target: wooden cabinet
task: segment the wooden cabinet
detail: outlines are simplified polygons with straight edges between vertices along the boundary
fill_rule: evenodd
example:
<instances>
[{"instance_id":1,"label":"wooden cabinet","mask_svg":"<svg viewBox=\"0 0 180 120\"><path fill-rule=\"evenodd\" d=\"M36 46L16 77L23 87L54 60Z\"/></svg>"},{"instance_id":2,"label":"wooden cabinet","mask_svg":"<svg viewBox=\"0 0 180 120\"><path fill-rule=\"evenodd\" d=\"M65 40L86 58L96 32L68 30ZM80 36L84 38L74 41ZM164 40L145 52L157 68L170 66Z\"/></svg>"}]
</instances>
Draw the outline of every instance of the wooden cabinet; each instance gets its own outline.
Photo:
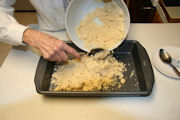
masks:
<instances>
[{"instance_id":1,"label":"wooden cabinet","mask_svg":"<svg viewBox=\"0 0 180 120\"><path fill-rule=\"evenodd\" d=\"M162 19L161 19L157 10L156 9L153 19L153 21L151 22L156 23L163 23Z\"/></svg>"},{"instance_id":2,"label":"wooden cabinet","mask_svg":"<svg viewBox=\"0 0 180 120\"><path fill-rule=\"evenodd\" d=\"M156 8L152 6L151 0L129 0L129 10L132 24L133 23L149 23L153 22L153 18L155 13Z\"/></svg>"},{"instance_id":3,"label":"wooden cabinet","mask_svg":"<svg viewBox=\"0 0 180 120\"><path fill-rule=\"evenodd\" d=\"M169 23L180 23L180 1L174 0L170 2L169 0L165 2L164 1L166 0L162 1L164 0L159 0L159 4L162 9L162 11L163 11L166 18Z\"/></svg>"}]
</instances>

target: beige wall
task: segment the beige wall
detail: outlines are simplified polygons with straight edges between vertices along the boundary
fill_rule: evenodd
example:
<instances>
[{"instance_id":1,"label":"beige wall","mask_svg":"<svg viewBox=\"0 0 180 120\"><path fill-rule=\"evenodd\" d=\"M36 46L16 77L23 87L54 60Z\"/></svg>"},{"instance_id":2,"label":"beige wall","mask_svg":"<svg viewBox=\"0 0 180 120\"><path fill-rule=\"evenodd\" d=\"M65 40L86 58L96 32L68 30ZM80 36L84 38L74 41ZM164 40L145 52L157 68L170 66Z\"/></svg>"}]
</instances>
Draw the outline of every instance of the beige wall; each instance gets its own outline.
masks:
<instances>
[{"instance_id":1,"label":"beige wall","mask_svg":"<svg viewBox=\"0 0 180 120\"><path fill-rule=\"evenodd\" d=\"M16 0L16 2L14 6L15 8L15 10L22 11L35 10L34 8L29 1L30 0Z\"/></svg>"}]
</instances>

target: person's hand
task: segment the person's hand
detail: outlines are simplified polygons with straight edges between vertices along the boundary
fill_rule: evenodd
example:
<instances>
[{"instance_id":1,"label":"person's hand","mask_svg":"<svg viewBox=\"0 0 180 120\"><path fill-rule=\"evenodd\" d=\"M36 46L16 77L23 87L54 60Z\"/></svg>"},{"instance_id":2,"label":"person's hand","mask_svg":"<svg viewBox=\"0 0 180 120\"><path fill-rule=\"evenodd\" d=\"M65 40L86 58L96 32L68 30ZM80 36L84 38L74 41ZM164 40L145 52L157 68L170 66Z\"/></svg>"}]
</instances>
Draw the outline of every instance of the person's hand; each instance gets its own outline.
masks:
<instances>
[{"instance_id":1,"label":"person's hand","mask_svg":"<svg viewBox=\"0 0 180 120\"><path fill-rule=\"evenodd\" d=\"M42 56L46 59L50 61L58 61L56 62L67 61L68 59L67 53L68 54L70 54L74 56L79 59L80 59L80 56L78 52L66 44L62 41L58 39L57 38L41 32L34 30L27 28L29 29L26 29L23 35L23 42L24 42L38 49Z\"/></svg>"}]
</instances>

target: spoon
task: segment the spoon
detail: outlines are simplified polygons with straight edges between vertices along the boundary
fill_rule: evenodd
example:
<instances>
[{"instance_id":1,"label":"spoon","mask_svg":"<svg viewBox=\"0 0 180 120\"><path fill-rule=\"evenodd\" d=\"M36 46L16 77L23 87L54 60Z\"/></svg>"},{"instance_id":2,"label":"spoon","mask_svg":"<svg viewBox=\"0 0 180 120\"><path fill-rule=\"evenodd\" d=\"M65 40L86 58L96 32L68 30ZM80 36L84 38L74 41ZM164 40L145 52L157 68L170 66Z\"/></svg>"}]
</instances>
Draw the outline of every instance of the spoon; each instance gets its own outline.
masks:
<instances>
[{"instance_id":1,"label":"spoon","mask_svg":"<svg viewBox=\"0 0 180 120\"><path fill-rule=\"evenodd\" d=\"M111 2L113 0L102 0L105 2Z\"/></svg>"},{"instance_id":2,"label":"spoon","mask_svg":"<svg viewBox=\"0 0 180 120\"><path fill-rule=\"evenodd\" d=\"M177 69L172 63L172 59L170 55L163 49L160 49L159 51L159 55L162 61L170 65L179 77L180 77L180 73Z\"/></svg>"},{"instance_id":3,"label":"spoon","mask_svg":"<svg viewBox=\"0 0 180 120\"><path fill-rule=\"evenodd\" d=\"M104 49L102 48L95 48L91 50L88 54L88 56L94 55L99 52L104 51Z\"/></svg>"}]
</instances>

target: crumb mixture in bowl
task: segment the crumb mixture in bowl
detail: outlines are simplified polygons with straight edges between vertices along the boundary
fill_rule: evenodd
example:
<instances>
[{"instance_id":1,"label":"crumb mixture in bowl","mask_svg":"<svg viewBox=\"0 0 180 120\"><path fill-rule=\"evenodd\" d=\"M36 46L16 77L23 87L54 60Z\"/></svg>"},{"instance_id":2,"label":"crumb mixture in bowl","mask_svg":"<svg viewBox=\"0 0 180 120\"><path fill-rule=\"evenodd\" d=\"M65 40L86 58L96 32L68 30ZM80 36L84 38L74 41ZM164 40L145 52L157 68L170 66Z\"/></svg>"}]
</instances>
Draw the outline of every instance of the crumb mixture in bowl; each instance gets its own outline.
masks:
<instances>
[{"instance_id":1,"label":"crumb mixture in bowl","mask_svg":"<svg viewBox=\"0 0 180 120\"><path fill-rule=\"evenodd\" d=\"M112 56L109 51L103 51L91 56L85 55L83 55L80 62L77 62L77 60L69 60L68 64L61 65L53 74L52 76L51 85L55 86L52 91L98 91L107 90L113 87L120 88L122 84L125 84L125 79L123 73L125 69L125 65L121 62L118 62L115 57Z\"/></svg>"},{"instance_id":2,"label":"crumb mixture in bowl","mask_svg":"<svg viewBox=\"0 0 180 120\"><path fill-rule=\"evenodd\" d=\"M124 15L122 9L118 6L116 2L112 1L112 2L105 3L105 6L102 8L96 8L94 12L89 13L81 20L79 24L76 28L76 33L79 38L84 41L85 47L89 50L91 50L93 48L99 48L112 49L115 45L120 43L124 38L125 37L124 22Z\"/></svg>"}]
</instances>

